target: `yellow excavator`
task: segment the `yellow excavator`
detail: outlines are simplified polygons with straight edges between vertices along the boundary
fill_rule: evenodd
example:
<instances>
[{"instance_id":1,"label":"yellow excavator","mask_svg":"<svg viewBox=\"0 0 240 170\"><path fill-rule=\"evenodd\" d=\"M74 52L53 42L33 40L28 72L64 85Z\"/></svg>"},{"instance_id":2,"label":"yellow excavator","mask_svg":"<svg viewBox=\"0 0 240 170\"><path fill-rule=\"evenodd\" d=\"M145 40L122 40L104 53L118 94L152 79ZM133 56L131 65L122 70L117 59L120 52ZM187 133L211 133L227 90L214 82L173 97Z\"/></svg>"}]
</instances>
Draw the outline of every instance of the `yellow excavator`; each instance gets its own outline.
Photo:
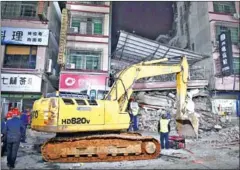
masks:
<instances>
[{"instance_id":1,"label":"yellow excavator","mask_svg":"<svg viewBox=\"0 0 240 170\"><path fill-rule=\"evenodd\" d=\"M177 128L181 129L183 120L189 120L185 115L184 111L185 100L187 95L188 65L187 59L184 55L180 60L180 64L169 64L165 63L170 59L165 58L156 60L142 62L130 66L120 71L115 81L112 85L110 90L103 100L95 100L56 96L41 98L35 101L33 107L31 129L42 132L51 132L56 133L55 137L50 139L43 144L41 148L42 155L44 160L50 162L106 162L128 160L140 160L153 159L158 157L161 149L159 141L152 137L140 135L142 134L127 132L130 125L130 116L127 108L129 100L133 92L132 87L135 81L142 78L162 75L176 73L176 86L178 106L178 112L176 116L177 122Z\"/></svg>"}]
</instances>

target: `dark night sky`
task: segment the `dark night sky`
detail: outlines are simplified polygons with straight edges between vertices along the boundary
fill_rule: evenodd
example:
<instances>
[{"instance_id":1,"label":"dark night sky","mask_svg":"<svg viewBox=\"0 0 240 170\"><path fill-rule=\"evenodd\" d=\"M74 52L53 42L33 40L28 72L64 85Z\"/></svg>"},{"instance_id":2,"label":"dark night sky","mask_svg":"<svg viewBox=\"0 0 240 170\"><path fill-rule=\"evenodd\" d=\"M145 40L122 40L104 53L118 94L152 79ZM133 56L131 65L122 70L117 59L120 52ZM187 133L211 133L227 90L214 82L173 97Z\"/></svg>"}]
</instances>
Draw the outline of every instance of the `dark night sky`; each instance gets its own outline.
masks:
<instances>
[{"instance_id":1,"label":"dark night sky","mask_svg":"<svg viewBox=\"0 0 240 170\"><path fill-rule=\"evenodd\" d=\"M168 1L158 1L160 2L154 1L149 2L141 1L136 2L120 1L114 1L112 5L112 47L115 48L118 40L118 35L117 30L124 30L131 33L134 29L135 34L151 39L155 40L159 34L167 34L172 27L173 15L172 6L172 2Z\"/></svg>"}]
</instances>

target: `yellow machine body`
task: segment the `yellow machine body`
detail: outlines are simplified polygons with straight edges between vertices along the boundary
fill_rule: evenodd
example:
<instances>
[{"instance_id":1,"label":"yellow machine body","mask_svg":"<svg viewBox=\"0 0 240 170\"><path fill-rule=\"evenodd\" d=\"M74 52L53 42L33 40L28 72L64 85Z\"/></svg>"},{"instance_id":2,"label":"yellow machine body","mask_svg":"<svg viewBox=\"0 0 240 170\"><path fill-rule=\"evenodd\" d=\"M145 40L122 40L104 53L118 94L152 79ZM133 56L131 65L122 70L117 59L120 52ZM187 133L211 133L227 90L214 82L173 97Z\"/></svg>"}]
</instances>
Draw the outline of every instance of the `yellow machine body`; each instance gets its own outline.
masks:
<instances>
[{"instance_id":1,"label":"yellow machine body","mask_svg":"<svg viewBox=\"0 0 240 170\"><path fill-rule=\"evenodd\" d=\"M188 67L187 57L183 56L179 64L168 64L163 62L169 61L167 58L139 63L132 65L118 73L117 79L113 84L110 90L103 100L91 100L72 98L55 97L43 98L36 100L33 107L31 129L43 132L53 132L57 133L56 138L50 140L45 143L42 148L42 153L44 160L52 162L85 162L108 161L130 160L147 159L153 159L159 156L160 150L160 145L159 141L151 137L144 137L139 134L132 134L126 132L129 127L130 123L130 116L127 108L129 99L133 92L132 87L136 80L143 78L176 73L176 83L178 107L176 119L181 120L187 119L183 109L187 93ZM63 134L69 136L63 139ZM81 135L77 137L72 134ZM120 134L125 131L125 134ZM91 136L90 133L95 135ZM99 134L100 132L105 134ZM114 132L120 132L118 134Z\"/></svg>"}]
</instances>

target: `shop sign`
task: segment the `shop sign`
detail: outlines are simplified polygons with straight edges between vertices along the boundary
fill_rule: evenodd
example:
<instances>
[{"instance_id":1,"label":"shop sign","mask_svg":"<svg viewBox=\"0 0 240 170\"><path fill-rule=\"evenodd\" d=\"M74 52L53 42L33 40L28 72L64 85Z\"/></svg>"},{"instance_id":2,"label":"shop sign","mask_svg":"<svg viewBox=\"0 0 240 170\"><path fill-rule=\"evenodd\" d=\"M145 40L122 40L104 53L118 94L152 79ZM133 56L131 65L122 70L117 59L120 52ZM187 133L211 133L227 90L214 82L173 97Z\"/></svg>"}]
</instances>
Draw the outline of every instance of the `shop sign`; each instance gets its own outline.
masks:
<instances>
[{"instance_id":1,"label":"shop sign","mask_svg":"<svg viewBox=\"0 0 240 170\"><path fill-rule=\"evenodd\" d=\"M60 35L59 46L58 60L58 64L63 64L65 60L66 44L67 35L68 23L68 14L67 9L64 8L62 11L61 27Z\"/></svg>"},{"instance_id":2,"label":"shop sign","mask_svg":"<svg viewBox=\"0 0 240 170\"><path fill-rule=\"evenodd\" d=\"M1 91L14 92L41 92L42 77L40 75L22 74L14 74L2 73L1 76Z\"/></svg>"},{"instance_id":3,"label":"shop sign","mask_svg":"<svg viewBox=\"0 0 240 170\"><path fill-rule=\"evenodd\" d=\"M59 91L69 92L82 93L84 92L82 91L89 91L90 89L94 89L105 90L105 82L108 76L108 74L92 74L80 73L76 74L72 73L62 73L60 76Z\"/></svg>"},{"instance_id":4,"label":"shop sign","mask_svg":"<svg viewBox=\"0 0 240 170\"><path fill-rule=\"evenodd\" d=\"M233 63L232 48L231 35L230 31L226 31L228 32L222 32L219 36L219 50L221 63L222 69L222 75L224 76L228 76L232 74L233 72Z\"/></svg>"},{"instance_id":5,"label":"shop sign","mask_svg":"<svg viewBox=\"0 0 240 170\"><path fill-rule=\"evenodd\" d=\"M48 44L49 34L49 30L47 29L38 29L22 28L6 27L2 27L1 30L1 44L3 45L8 44L27 45L39 45L47 46Z\"/></svg>"}]
</instances>

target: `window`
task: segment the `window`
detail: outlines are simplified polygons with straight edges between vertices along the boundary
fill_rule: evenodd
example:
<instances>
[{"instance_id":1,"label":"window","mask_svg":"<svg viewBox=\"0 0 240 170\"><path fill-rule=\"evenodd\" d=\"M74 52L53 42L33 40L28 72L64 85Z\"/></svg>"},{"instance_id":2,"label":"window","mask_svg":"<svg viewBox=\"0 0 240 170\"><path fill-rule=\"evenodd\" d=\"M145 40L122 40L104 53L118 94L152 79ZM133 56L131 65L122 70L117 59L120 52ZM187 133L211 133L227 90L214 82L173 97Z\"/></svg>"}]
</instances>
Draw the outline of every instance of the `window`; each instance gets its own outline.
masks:
<instances>
[{"instance_id":1,"label":"window","mask_svg":"<svg viewBox=\"0 0 240 170\"><path fill-rule=\"evenodd\" d=\"M70 54L67 57L67 63L71 64L75 64L75 69L79 69L94 70L100 70L101 68L101 52L99 51L82 51L70 50Z\"/></svg>"},{"instance_id":2,"label":"window","mask_svg":"<svg viewBox=\"0 0 240 170\"><path fill-rule=\"evenodd\" d=\"M76 99L77 104L80 105L86 105L86 102L83 100Z\"/></svg>"},{"instance_id":3,"label":"window","mask_svg":"<svg viewBox=\"0 0 240 170\"><path fill-rule=\"evenodd\" d=\"M231 14L235 13L235 2L229 2L219 1L215 1L214 3L213 1L214 12L229 14Z\"/></svg>"},{"instance_id":4,"label":"window","mask_svg":"<svg viewBox=\"0 0 240 170\"><path fill-rule=\"evenodd\" d=\"M38 1L8 1L4 2L1 2L1 17L4 18L36 18L38 17L37 14Z\"/></svg>"},{"instance_id":5,"label":"window","mask_svg":"<svg viewBox=\"0 0 240 170\"><path fill-rule=\"evenodd\" d=\"M21 46L7 45L6 47L4 60L3 67L6 68L20 68L35 69L36 67L36 61L37 47L35 46Z\"/></svg>"},{"instance_id":6,"label":"window","mask_svg":"<svg viewBox=\"0 0 240 170\"><path fill-rule=\"evenodd\" d=\"M98 105L96 101L97 100L88 100L89 105Z\"/></svg>"},{"instance_id":7,"label":"window","mask_svg":"<svg viewBox=\"0 0 240 170\"><path fill-rule=\"evenodd\" d=\"M223 32L229 30L231 31L231 40L233 44L238 43L240 42L240 38L238 37L240 37L238 28L236 26L235 28L233 27L217 26L216 27L216 38L218 42L218 37L222 31Z\"/></svg>"},{"instance_id":8,"label":"window","mask_svg":"<svg viewBox=\"0 0 240 170\"><path fill-rule=\"evenodd\" d=\"M95 35L103 35L103 18L99 17L100 18L95 17L91 18L91 17L86 18L74 16L72 18L71 24L71 28L73 28L74 33L84 34Z\"/></svg>"},{"instance_id":9,"label":"window","mask_svg":"<svg viewBox=\"0 0 240 170\"><path fill-rule=\"evenodd\" d=\"M240 72L240 61L239 57L233 57L233 71L235 74L239 74Z\"/></svg>"},{"instance_id":10,"label":"window","mask_svg":"<svg viewBox=\"0 0 240 170\"><path fill-rule=\"evenodd\" d=\"M67 105L74 105L74 103L72 99L69 99L63 98L63 100L66 106Z\"/></svg>"}]
</instances>

